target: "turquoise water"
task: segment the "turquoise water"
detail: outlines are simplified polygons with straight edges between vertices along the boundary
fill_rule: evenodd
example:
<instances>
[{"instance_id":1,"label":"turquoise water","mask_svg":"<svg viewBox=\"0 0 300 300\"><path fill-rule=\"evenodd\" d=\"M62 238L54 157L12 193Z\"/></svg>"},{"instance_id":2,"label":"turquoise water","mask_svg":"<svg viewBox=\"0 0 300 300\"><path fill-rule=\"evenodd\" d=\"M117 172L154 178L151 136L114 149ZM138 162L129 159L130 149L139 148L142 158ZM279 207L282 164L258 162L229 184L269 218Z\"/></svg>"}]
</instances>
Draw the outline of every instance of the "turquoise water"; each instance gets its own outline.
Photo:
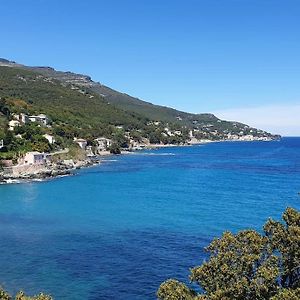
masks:
<instances>
[{"instance_id":1,"label":"turquoise water","mask_svg":"<svg viewBox=\"0 0 300 300\"><path fill-rule=\"evenodd\" d=\"M0 283L12 293L21 288L31 294L41 290L50 293L57 299L131 299L155 299L155 292L161 282L171 276L187 281L190 267L201 263L205 257L203 249L211 239L226 230L235 231L249 227L259 229L269 216L279 218L285 207L290 206L300 209L300 138L286 138L279 142L245 142L214 143L198 146L160 149L107 159L102 165L80 171L78 175L45 182L0 186Z\"/></svg>"}]
</instances>

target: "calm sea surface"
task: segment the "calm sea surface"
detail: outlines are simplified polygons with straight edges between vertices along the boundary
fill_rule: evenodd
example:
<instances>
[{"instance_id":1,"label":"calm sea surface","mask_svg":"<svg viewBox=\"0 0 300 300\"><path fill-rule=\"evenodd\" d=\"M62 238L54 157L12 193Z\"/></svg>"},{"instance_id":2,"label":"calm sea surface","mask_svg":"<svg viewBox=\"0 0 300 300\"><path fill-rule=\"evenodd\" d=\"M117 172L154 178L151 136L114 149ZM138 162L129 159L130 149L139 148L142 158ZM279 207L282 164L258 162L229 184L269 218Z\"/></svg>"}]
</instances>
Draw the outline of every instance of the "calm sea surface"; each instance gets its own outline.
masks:
<instances>
[{"instance_id":1,"label":"calm sea surface","mask_svg":"<svg viewBox=\"0 0 300 300\"><path fill-rule=\"evenodd\" d=\"M21 288L31 294L41 290L52 294L56 300L137 299L155 299L155 292L162 281L170 277L188 281L189 268L201 263L205 257L203 249L213 238L226 230L236 231L245 228L260 228L269 216L279 219L286 206L292 206L300 210L300 138L285 138L279 142L238 142L218 143L189 147L167 148L154 151L147 151L119 157L108 158L102 165L80 171L78 175L45 182L0 186L0 283L12 293Z\"/></svg>"}]
</instances>

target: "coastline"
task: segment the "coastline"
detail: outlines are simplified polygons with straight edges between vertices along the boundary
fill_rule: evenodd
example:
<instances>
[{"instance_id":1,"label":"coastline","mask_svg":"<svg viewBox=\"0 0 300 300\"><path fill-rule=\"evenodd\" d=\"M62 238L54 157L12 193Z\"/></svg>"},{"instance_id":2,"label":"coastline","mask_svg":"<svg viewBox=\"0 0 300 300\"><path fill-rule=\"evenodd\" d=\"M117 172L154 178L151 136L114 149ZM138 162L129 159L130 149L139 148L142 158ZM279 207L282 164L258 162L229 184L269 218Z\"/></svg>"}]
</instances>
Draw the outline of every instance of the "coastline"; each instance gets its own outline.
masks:
<instances>
[{"instance_id":1,"label":"coastline","mask_svg":"<svg viewBox=\"0 0 300 300\"><path fill-rule=\"evenodd\" d=\"M50 164L42 166L38 170L17 175L9 174L0 174L0 184L16 184L25 183L46 181L52 179L76 175L76 170L77 170L94 166L101 164L102 162L101 158L112 156L114 156L117 154L113 154L108 151L102 151L100 155L88 157L82 160L78 160L75 164L71 159L72 163L62 163L62 162ZM192 141L188 143L180 145L176 144L150 144L143 147L139 147L128 150L122 150L120 155L126 155L131 154L137 151L148 150L154 150L162 148L189 147L211 143L232 142L258 142L256 141L265 142L274 141L274 139L262 140L243 140L237 139L235 140L232 139L228 140L202 140Z\"/></svg>"}]
</instances>

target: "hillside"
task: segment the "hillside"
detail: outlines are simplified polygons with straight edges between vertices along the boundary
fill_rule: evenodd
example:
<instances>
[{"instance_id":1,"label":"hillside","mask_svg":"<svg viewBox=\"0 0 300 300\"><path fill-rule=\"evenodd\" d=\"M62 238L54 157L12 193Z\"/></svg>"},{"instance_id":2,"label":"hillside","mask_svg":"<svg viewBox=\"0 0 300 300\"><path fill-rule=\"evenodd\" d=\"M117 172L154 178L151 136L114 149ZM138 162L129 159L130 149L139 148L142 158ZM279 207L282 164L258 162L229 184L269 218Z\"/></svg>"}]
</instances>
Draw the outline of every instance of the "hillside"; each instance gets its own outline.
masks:
<instances>
[{"instance_id":1,"label":"hillside","mask_svg":"<svg viewBox=\"0 0 300 300\"><path fill-rule=\"evenodd\" d=\"M209 113L195 114L184 112L171 108L153 104L117 91L98 82L94 82L89 76L68 72L57 71L50 67L30 67L22 65L3 59L2 60L2 65L10 66L10 67L27 69L41 74L46 77L58 80L67 85L71 85L74 87L80 87L83 89L99 96L109 103L121 109L131 113L133 112L143 116L151 120L176 123L193 128L210 124L214 124L219 129L226 126L226 129L235 130L234 127L238 126L239 128L243 128L244 124L233 122L228 122L222 121L222 124L217 124L221 122L217 117ZM0 67L1 65L1 58L0 60Z\"/></svg>"},{"instance_id":2,"label":"hillside","mask_svg":"<svg viewBox=\"0 0 300 300\"><path fill-rule=\"evenodd\" d=\"M29 115L45 114L51 121L49 128L33 129L40 134L53 134L61 144L56 147L72 143L74 138L86 138L91 146L95 138L103 136L107 138L114 139L117 144L124 147L129 144L130 140L140 142L146 139L149 143L178 144L187 143L191 138L195 140L199 139L214 140L241 139L270 139L278 138L264 131L253 128L241 123L224 121L219 119L212 114L193 114L179 111L171 108L155 105L116 91L99 83L92 81L90 77L74 73L57 71L49 67L30 67L18 64L4 59L0 59L0 140L6 137L8 133L13 136L21 132L19 137L23 138L22 134L34 125L29 123L25 129L20 126L14 130L7 131L9 121L14 121L18 114L23 113ZM34 147L28 145L21 148L29 150ZM20 143L19 139L16 144Z\"/></svg>"},{"instance_id":3,"label":"hillside","mask_svg":"<svg viewBox=\"0 0 300 300\"><path fill-rule=\"evenodd\" d=\"M106 101L124 110L140 114L152 120L157 120L167 122L177 122L179 117L184 125L191 125L193 121L205 122L210 121L215 121L218 119L211 114L193 114L184 112L171 108L153 104L128 95L124 93L121 93L97 82L94 82L89 76L67 72L57 71L49 67L27 67L31 70L42 74L45 76L53 78L65 83L80 86L100 96L105 98Z\"/></svg>"},{"instance_id":4,"label":"hillside","mask_svg":"<svg viewBox=\"0 0 300 300\"><path fill-rule=\"evenodd\" d=\"M50 116L51 119L56 122L67 123L74 126L79 126L83 128L104 128L107 124L118 125L122 125L134 127L142 126L141 119L147 120L134 113L124 111L113 106L106 102L104 98L95 94L91 94L85 90L75 90L72 86L64 84L57 80L43 76L29 70L18 68L13 68L0 66L0 97L4 97L14 99L23 99L28 105L27 109L30 114L37 114L42 112ZM18 110L17 106L15 109Z\"/></svg>"}]
</instances>

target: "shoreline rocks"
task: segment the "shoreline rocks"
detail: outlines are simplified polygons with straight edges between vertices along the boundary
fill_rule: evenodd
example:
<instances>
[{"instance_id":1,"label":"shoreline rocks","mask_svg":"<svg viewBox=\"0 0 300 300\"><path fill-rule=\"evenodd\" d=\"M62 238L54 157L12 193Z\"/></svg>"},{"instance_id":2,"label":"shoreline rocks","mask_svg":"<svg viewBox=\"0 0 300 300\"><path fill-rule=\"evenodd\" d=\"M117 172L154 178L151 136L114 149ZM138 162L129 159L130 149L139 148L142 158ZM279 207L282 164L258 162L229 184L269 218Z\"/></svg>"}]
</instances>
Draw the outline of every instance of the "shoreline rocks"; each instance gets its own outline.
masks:
<instances>
[{"instance_id":1,"label":"shoreline rocks","mask_svg":"<svg viewBox=\"0 0 300 300\"><path fill-rule=\"evenodd\" d=\"M86 160L82 161L79 161L71 165L64 164L60 162L56 164L47 165L35 172L21 173L17 175L11 174L5 173L7 174L0 174L0 184L19 183L37 180L40 181L59 177L64 176L68 176L75 175L75 171L84 167L87 167L99 164L101 162L98 160L93 161L91 160Z\"/></svg>"},{"instance_id":2,"label":"shoreline rocks","mask_svg":"<svg viewBox=\"0 0 300 300\"><path fill-rule=\"evenodd\" d=\"M75 162L72 159L49 164L43 166L38 170L31 172L24 172L17 175L1 172L0 173L0 184L19 183L37 180L40 181L63 176L68 176L75 175L75 171L83 168L96 165L101 163L100 159L102 155L100 155L95 158L89 158ZM267 141L274 141L274 139L257 139L253 140L241 139L231 139L229 140L218 140L214 141L210 140L198 140L197 142L183 145L165 144L167 145L159 144L152 144L142 148L143 149L133 149L130 151L122 151L121 155L122 154L128 154L136 151L136 150L165 148L166 147L191 146L198 144L204 144L214 142L240 142ZM114 154L107 154L106 152L104 156Z\"/></svg>"}]
</instances>

